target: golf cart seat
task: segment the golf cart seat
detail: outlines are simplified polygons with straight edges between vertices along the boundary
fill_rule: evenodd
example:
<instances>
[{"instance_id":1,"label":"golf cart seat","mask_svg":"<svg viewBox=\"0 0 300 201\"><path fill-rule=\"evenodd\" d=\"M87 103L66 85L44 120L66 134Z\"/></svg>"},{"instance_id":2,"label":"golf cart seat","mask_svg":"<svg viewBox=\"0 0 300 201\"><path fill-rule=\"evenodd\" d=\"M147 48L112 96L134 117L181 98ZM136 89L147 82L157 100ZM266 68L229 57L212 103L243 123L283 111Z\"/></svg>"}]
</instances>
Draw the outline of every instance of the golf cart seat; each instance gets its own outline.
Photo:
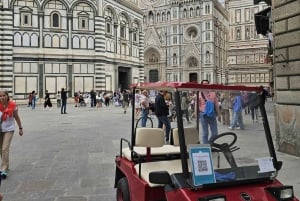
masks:
<instances>
[{"instance_id":1,"label":"golf cart seat","mask_svg":"<svg viewBox=\"0 0 300 201\"><path fill-rule=\"evenodd\" d=\"M180 148L177 146L169 145L165 145L164 140L164 130L160 128L148 128L145 127L141 128L137 128L136 131L135 141L136 139L135 147L134 145L131 151L129 147L127 147L122 149L122 155L126 157L128 160L132 160L132 158L133 154L138 156L141 157L148 157L148 162L150 156L153 160L153 158L166 159L170 158L170 156L175 155L179 156L180 152ZM146 153L148 149L149 153Z\"/></svg>"},{"instance_id":2,"label":"golf cart seat","mask_svg":"<svg viewBox=\"0 0 300 201\"><path fill-rule=\"evenodd\" d=\"M185 141L186 145L193 144L199 144L200 142L199 138L199 134L197 128L193 127L185 127L184 129ZM173 131L173 138L174 144L175 146L179 146L179 141L178 128L174 128Z\"/></svg>"},{"instance_id":3,"label":"golf cart seat","mask_svg":"<svg viewBox=\"0 0 300 201\"><path fill-rule=\"evenodd\" d=\"M160 186L161 185L154 184L149 181L149 173L154 171L158 171L165 170L169 172L169 174L177 173L181 171L181 160L159 160L153 161L150 157L154 157L157 155L169 154L171 152L173 147L173 152L179 153L179 148L172 145L164 145L164 133L163 129L155 128L138 128L136 134L136 147L143 147L147 149L146 154L147 162L143 163L139 162L139 163L135 165L135 170L139 173L139 177L143 179L148 183L150 187ZM149 159L147 156L147 154L150 154Z\"/></svg>"}]
</instances>

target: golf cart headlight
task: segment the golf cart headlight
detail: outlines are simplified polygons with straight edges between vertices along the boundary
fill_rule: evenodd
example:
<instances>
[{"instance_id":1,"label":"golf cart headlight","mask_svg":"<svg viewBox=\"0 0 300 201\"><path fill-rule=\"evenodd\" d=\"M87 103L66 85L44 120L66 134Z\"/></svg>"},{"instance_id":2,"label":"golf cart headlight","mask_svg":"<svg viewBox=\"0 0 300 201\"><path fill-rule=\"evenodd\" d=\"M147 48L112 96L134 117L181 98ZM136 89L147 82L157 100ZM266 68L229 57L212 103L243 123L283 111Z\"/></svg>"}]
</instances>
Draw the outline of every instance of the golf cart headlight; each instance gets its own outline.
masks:
<instances>
[{"instance_id":1,"label":"golf cart headlight","mask_svg":"<svg viewBox=\"0 0 300 201\"><path fill-rule=\"evenodd\" d=\"M268 191L272 194L274 194L272 195L278 199L278 200L283 201L292 199L294 196L293 190L293 186L282 186L278 187L273 187L267 188Z\"/></svg>"},{"instance_id":2,"label":"golf cart headlight","mask_svg":"<svg viewBox=\"0 0 300 201\"><path fill-rule=\"evenodd\" d=\"M293 197L293 188L288 188L286 189L282 189L280 192L280 199L289 199Z\"/></svg>"},{"instance_id":3,"label":"golf cart headlight","mask_svg":"<svg viewBox=\"0 0 300 201\"><path fill-rule=\"evenodd\" d=\"M198 199L198 201L226 201L226 196L221 194L214 194L216 195L211 195L203 197Z\"/></svg>"}]
</instances>

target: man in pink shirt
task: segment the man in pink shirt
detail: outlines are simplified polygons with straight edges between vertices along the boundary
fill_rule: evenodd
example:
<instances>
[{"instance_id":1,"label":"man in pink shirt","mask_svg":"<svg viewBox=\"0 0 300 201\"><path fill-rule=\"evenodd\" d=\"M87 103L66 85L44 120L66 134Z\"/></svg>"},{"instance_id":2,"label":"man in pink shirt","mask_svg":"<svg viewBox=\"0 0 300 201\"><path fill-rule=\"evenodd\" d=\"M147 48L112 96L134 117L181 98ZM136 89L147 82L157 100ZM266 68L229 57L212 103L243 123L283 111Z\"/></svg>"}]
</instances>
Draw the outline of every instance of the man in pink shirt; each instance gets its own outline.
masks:
<instances>
[{"instance_id":1,"label":"man in pink shirt","mask_svg":"<svg viewBox=\"0 0 300 201\"><path fill-rule=\"evenodd\" d=\"M218 135L217 120L216 118L219 112L219 107L218 98L215 92L208 91L204 91L199 94L199 105L198 103L199 111L199 116L202 127L202 142L203 144L207 144L209 143ZM215 111L213 115L209 115L205 113L206 109L206 102L208 101L213 102L214 106L214 111ZM209 84L209 80L203 80L202 79L201 84ZM209 132L208 130L208 126L210 127L211 135L212 136L208 139Z\"/></svg>"}]
</instances>

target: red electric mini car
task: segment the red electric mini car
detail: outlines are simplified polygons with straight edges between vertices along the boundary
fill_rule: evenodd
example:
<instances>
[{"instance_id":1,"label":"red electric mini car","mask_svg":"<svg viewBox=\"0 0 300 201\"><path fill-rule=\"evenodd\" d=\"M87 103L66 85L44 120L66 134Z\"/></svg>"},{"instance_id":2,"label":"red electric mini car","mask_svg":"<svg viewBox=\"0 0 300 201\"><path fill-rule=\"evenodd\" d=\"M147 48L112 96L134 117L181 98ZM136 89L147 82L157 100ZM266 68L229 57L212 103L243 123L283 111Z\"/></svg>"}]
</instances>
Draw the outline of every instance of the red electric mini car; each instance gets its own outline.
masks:
<instances>
[{"instance_id":1,"label":"red electric mini car","mask_svg":"<svg viewBox=\"0 0 300 201\"><path fill-rule=\"evenodd\" d=\"M159 82L155 83L148 83L136 84L132 86L133 98L137 89L143 89L161 91L167 90L171 93L176 109L177 123L172 122L172 130L169 144L165 140L164 130L156 127L154 121L154 128L146 127L135 128L134 108L132 108L132 134L130 140L122 138L120 142L120 152L115 159L116 168L115 179L116 201L299 201L294 195L292 186L283 185L276 177L283 163L277 159L267 115L265 104L265 98L261 87L239 86L230 86L211 84L183 83L168 82ZM198 121L193 124L185 120L181 108L182 93L195 94L195 96L190 96L189 101L193 98L195 103L207 104L201 98L214 93L218 98L220 108L214 108L221 118L221 122L217 122L217 117L208 117L205 111L199 111L199 107L195 107ZM217 126L218 135L209 139L208 143L203 143L205 136L199 128L199 120L203 120L211 125ZM244 115L244 110L249 111L249 115ZM228 124L228 116L231 120L231 125Z\"/></svg>"}]
</instances>

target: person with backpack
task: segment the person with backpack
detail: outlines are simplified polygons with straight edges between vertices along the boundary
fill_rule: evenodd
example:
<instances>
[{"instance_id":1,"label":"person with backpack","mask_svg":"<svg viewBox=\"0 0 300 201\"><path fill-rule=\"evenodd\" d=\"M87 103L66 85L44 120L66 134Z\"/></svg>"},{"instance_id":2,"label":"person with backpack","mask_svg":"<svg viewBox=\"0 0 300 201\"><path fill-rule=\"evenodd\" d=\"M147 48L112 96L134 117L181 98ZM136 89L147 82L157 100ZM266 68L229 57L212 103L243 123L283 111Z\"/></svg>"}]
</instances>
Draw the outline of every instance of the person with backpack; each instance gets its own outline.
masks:
<instances>
[{"instance_id":1,"label":"person with backpack","mask_svg":"<svg viewBox=\"0 0 300 201\"><path fill-rule=\"evenodd\" d=\"M214 92L208 91L204 91L199 93L199 103L197 104L199 108L199 116L202 127L202 142L203 144L207 144L211 142L218 134L217 121L217 117L219 113L219 104L217 94ZM209 84L209 80L203 80L202 79L201 84ZM210 127L211 135L209 139L208 138L209 134L208 127Z\"/></svg>"}]
</instances>

